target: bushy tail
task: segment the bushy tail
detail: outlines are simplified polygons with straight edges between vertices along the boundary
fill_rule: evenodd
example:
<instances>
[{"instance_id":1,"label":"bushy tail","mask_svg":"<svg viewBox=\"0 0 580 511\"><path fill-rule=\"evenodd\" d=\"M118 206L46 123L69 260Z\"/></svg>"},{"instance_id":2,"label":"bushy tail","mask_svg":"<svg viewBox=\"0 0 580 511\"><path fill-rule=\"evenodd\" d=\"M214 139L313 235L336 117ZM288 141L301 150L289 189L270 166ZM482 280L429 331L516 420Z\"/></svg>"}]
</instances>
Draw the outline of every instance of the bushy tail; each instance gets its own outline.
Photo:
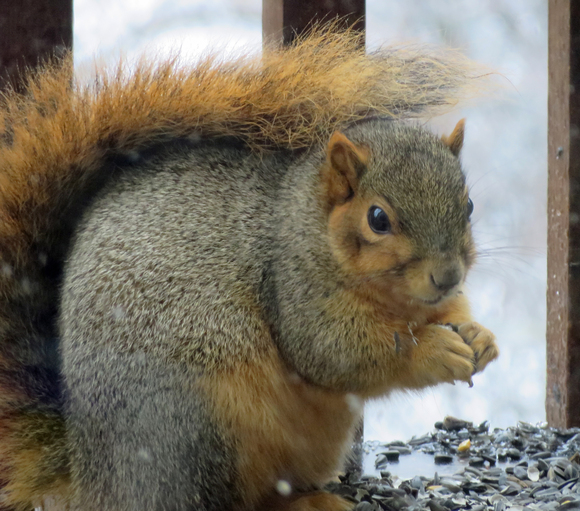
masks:
<instances>
[{"instance_id":1,"label":"bushy tail","mask_svg":"<svg viewBox=\"0 0 580 511\"><path fill-rule=\"evenodd\" d=\"M337 128L372 115L400 118L432 116L477 93L485 73L455 52L435 52L416 47L386 48L366 55L356 34L319 27L287 49L266 51L261 57L227 60L210 55L191 68L179 67L177 59L158 64L143 63L129 73L122 64L113 73L99 72L90 86L72 82L72 59L56 63L30 75L26 94L6 93L0 100L0 484L7 483L5 497L14 505L28 506L45 493L59 493L66 486L67 470L65 429L60 412L58 361L54 347L58 337L55 324L62 267L74 227L85 203L115 171L110 161L121 156L132 158L149 147L182 137L236 137L257 152L311 147L325 140Z\"/></svg>"}]
</instances>

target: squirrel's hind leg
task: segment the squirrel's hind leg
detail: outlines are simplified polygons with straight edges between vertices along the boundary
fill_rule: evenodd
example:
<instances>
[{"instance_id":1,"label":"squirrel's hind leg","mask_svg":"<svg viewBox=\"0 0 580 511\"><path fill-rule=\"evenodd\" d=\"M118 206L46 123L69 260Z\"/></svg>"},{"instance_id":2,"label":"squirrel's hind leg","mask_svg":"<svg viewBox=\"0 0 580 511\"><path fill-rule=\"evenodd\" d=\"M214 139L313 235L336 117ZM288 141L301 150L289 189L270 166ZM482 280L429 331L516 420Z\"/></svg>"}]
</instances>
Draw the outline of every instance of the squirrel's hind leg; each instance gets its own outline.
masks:
<instances>
[{"instance_id":1,"label":"squirrel's hind leg","mask_svg":"<svg viewBox=\"0 0 580 511\"><path fill-rule=\"evenodd\" d=\"M167 362L144 353L119 353L104 347L87 350L77 349L77 345L64 356L64 368L68 397L67 426L71 451L72 484L76 491L71 511L110 511L129 510L152 511L220 511L232 508L232 464L227 445L206 410L203 396L197 391L195 372L175 362Z\"/></svg>"}]
</instances>

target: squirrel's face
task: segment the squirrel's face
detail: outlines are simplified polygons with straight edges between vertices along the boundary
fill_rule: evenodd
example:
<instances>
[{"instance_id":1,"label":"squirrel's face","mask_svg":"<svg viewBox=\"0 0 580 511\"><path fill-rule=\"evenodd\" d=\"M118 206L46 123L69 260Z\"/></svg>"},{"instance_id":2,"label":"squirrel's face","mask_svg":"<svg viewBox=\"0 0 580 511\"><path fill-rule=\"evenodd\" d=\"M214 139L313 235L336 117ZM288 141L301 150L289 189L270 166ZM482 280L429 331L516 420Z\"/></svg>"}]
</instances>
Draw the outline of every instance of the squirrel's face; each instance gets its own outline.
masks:
<instances>
[{"instance_id":1,"label":"squirrel's face","mask_svg":"<svg viewBox=\"0 0 580 511\"><path fill-rule=\"evenodd\" d=\"M355 137L365 141L358 143L338 132L334 134L328 146L326 163L322 175L323 192L328 203L328 231L331 250L346 277L344 282L374 302L416 307L433 307L459 292L475 253L470 224L470 217L473 207L457 157L463 141L463 124L461 120L453 134L440 140L422 130L408 127L398 128L389 127L386 134L377 128L377 140L369 136L369 128L365 126L365 136Z\"/></svg>"}]
</instances>

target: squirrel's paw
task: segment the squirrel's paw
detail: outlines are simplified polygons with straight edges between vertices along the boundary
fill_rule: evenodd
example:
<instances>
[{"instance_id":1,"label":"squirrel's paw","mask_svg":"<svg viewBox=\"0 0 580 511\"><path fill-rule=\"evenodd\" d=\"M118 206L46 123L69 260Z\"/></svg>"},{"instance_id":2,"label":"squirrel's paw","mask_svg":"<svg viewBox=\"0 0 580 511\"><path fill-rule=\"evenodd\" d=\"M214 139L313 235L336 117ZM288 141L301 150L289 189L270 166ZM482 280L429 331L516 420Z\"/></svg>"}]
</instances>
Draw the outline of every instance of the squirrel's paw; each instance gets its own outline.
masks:
<instances>
[{"instance_id":1,"label":"squirrel's paw","mask_svg":"<svg viewBox=\"0 0 580 511\"><path fill-rule=\"evenodd\" d=\"M318 492L302 496L292 501L288 508L284 508L284 511L350 511L354 509L355 505L339 496L333 494L322 492Z\"/></svg>"},{"instance_id":2,"label":"squirrel's paw","mask_svg":"<svg viewBox=\"0 0 580 511\"><path fill-rule=\"evenodd\" d=\"M486 366L486 365L497 358L499 354L499 350L495 342L495 337L492 332L478 323L473 322L457 325L457 332L471 348L475 355L475 372L481 372Z\"/></svg>"},{"instance_id":3,"label":"squirrel's paw","mask_svg":"<svg viewBox=\"0 0 580 511\"><path fill-rule=\"evenodd\" d=\"M411 353L413 365L412 369L413 373L412 378L419 388L445 382L452 383L456 381L464 381L472 385L471 377L475 371L475 356L474 351L459 334L442 326L436 325L429 325L418 334L415 346Z\"/></svg>"}]
</instances>

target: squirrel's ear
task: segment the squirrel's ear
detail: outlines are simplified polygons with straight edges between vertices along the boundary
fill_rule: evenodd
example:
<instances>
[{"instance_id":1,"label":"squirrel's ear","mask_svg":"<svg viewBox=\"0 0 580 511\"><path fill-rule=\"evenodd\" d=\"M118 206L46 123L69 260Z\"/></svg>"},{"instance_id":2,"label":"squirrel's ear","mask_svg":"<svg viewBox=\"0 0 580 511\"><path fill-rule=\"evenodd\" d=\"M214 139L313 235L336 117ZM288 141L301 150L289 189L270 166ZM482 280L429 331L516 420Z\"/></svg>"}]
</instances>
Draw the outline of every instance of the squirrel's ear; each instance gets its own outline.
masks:
<instances>
[{"instance_id":1,"label":"squirrel's ear","mask_svg":"<svg viewBox=\"0 0 580 511\"><path fill-rule=\"evenodd\" d=\"M464 139L465 123L465 118L459 121L453 131L449 136L444 135L440 138L444 144L448 146L452 153L456 156L458 156L462 148Z\"/></svg>"},{"instance_id":2,"label":"squirrel's ear","mask_svg":"<svg viewBox=\"0 0 580 511\"><path fill-rule=\"evenodd\" d=\"M366 166L368 159L368 152L365 148L359 147L349 140L345 135L336 130L331 137L327 149L327 160L322 171L322 180L325 186L327 197L330 203L343 202L349 199L357 190L359 180Z\"/></svg>"}]
</instances>

